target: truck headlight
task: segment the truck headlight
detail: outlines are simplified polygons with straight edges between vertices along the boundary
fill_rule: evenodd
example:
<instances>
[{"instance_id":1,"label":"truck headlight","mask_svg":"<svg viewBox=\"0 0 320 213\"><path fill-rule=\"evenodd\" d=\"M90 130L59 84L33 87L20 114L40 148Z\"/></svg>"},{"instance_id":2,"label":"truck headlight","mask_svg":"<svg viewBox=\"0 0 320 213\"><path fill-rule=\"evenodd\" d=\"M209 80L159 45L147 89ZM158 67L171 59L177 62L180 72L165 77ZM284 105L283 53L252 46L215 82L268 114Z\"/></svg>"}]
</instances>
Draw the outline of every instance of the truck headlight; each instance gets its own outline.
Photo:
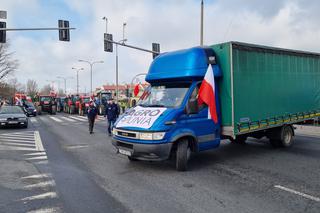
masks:
<instances>
[{"instance_id":1,"label":"truck headlight","mask_svg":"<svg viewBox=\"0 0 320 213\"><path fill-rule=\"evenodd\" d=\"M35 110L34 108L33 112L37 112L36 108Z\"/></svg>"},{"instance_id":2,"label":"truck headlight","mask_svg":"<svg viewBox=\"0 0 320 213\"><path fill-rule=\"evenodd\" d=\"M115 128L112 129L112 134L115 135L117 134L117 132Z\"/></svg>"},{"instance_id":3,"label":"truck headlight","mask_svg":"<svg viewBox=\"0 0 320 213\"><path fill-rule=\"evenodd\" d=\"M140 133L140 137L138 137L142 140L152 140L153 138L152 133Z\"/></svg>"},{"instance_id":4,"label":"truck headlight","mask_svg":"<svg viewBox=\"0 0 320 213\"><path fill-rule=\"evenodd\" d=\"M153 135L153 140L162 140L164 138L165 134L165 132L154 132Z\"/></svg>"},{"instance_id":5,"label":"truck headlight","mask_svg":"<svg viewBox=\"0 0 320 213\"><path fill-rule=\"evenodd\" d=\"M159 132L147 133L142 132L139 136L140 136L139 139L144 140L162 140L164 138L165 134L165 132Z\"/></svg>"}]
</instances>

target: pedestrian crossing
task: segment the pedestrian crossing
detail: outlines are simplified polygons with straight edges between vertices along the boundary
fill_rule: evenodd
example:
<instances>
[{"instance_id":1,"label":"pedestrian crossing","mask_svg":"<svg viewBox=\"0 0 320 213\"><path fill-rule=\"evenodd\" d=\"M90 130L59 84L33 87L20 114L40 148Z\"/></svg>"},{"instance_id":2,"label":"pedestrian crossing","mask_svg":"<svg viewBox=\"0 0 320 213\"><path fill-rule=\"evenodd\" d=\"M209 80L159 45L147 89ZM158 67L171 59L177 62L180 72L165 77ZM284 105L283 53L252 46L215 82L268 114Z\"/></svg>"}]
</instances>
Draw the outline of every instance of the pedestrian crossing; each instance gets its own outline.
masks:
<instances>
[{"instance_id":1,"label":"pedestrian crossing","mask_svg":"<svg viewBox=\"0 0 320 213\"><path fill-rule=\"evenodd\" d=\"M3 133L0 132L0 152L11 153L13 150L19 154L14 153L14 160L10 160L6 159L1 161L1 166L7 169L4 176L15 181L14 187L22 191L21 196L16 200L17 204L22 203L23 206L30 206L30 211L25 212L63 212L58 203L59 196L55 189L56 185L55 181L47 168L48 163L48 159L46 151L43 145L39 131L22 131L17 130L13 131L7 131ZM42 173L33 166L29 166L32 164L35 165L39 168L46 168L47 173ZM35 203L37 202L48 203L48 205L44 204L38 207L31 203ZM11 182L4 182L6 184L11 184Z\"/></svg>"},{"instance_id":2,"label":"pedestrian crossing","mask_svg":"<svg viewBox=\"0 0 320 213\"><path fill-rule=\"evenodd\" d=\"M71 124L69 123L76 124L87 123L88 121L87 117L86 116L72 115L64 115L66 114L59 115L60 114L56 115L45 116L31 117L30 119L31 123L35 124L39 124L39 120L46 121L53 121L60 124ZM102 116L98 116L96 120L96 122L104 122L105 120L106 119Z\"/></svg>"}]
</instances>

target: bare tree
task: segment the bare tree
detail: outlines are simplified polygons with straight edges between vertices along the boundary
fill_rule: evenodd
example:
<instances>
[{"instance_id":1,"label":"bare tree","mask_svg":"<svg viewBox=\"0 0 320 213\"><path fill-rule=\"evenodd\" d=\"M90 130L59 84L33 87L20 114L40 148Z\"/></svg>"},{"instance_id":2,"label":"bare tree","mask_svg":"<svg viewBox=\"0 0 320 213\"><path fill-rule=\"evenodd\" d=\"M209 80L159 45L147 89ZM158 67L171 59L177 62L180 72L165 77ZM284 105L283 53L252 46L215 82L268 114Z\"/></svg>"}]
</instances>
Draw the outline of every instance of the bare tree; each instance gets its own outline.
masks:
<instances>
[{"instance_id":1,"label":"bare tree","mask_svg":"<svg viewBox=\"0 0 320 213\"><path fill-rule=\"evenodd\" d=\"M18 67L18 61L13 59L12 57L13 53L8 51L8 43L4 43L6 44L0 44L0 81L4 79L6 77L14 72Z\"/></svg>"},{"instance_id":2,"label":"bare tree","mask_svg":"<svg viewBox=\"0 0 320 213\"><path fill-rule=\"evenodd\" d=\"M30 78L27 82L26 88L27 92L28 95L32 97L34 97L38 92L39 91L37 82L35 80L31 79Z\"/></svg>"},{"instance_id":3,"label":"bare tree","mask_svg":"<svg viewBox=\"0 0 320 213\"><path fill-rule=\"evenodd\" d=\"M9 84L12 89L12 94L19 93L25 93L26 87L25 85L18 82L17 78L14 78L9 80Z\"/></svg>"},{"instance_id":4,"label":"bare tree","mask_svg":"<svg viewBox=\"0 0 320 213\"><path fill-rule=\"evenodd\" d=\"M49 95L50 94L50 90L51 92L53 88L52 88L50 84L46 84L48 85L44 85L41 90L40 93L43 95Z\"/></svg>"}]
</instances>

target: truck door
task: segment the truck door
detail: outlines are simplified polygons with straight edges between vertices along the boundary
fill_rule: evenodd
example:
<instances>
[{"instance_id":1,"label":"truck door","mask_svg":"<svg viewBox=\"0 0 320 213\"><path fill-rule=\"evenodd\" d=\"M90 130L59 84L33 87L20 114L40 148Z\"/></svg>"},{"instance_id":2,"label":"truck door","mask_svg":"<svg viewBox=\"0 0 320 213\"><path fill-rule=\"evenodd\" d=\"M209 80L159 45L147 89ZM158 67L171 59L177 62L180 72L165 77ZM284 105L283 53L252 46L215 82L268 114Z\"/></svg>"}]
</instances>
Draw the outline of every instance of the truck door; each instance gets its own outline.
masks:
<instances>
[{"instance_id":1,"label":"truck door","mask_svg":"<svg viewBox=\"0 0 320 213\"><path fill-rule=\"evenodd\" d=\"M198 113L192 114L187 115L188 117L186 124L190 130L191 129L196 134L198 141L198 150L200 151L213 148L219 145L219 138L218 140L219 135L217 133L217 128L213 121L210 119L208 119L208 107L206 104L202 104L199 108ZM198 95L201 83L198 83L189 98L189 100L194 99L198 100Z\"/></svg>"}]
</instances>

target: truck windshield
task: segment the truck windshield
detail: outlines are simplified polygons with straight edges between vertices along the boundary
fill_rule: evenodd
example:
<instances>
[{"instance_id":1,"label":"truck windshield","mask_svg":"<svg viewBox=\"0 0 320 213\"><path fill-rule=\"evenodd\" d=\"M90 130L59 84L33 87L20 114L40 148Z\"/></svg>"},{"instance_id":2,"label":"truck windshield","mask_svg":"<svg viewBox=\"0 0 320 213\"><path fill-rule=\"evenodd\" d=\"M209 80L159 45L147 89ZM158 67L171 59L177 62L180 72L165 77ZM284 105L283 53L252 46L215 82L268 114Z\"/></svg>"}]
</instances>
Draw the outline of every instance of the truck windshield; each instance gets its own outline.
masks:
<instances>
[{"instance_id":1,"label":"truck windshield","mask_svg":"<svg viewBox=\"0 0 320 213\"><path fill-rule=\"evenodd\" d=\"M51 101L51 97L47 96L42 96L44 97L40 97L40 101L44 102L42 101L49 101L47 102Z\"/></svg>"},{"instance_id":2,"label":"truck windshield","mask_svg":"<svg viewBox=\"0 0 320 213\"><path fill-rule=\"evenodd\" d=\"M150 107L166 107L171 108L180 106L182 102L185 95L189 88L189 85L170 85L152 86L148 87L140 98L138 104L139 106Z\"/></svg>"}]
</instances>

